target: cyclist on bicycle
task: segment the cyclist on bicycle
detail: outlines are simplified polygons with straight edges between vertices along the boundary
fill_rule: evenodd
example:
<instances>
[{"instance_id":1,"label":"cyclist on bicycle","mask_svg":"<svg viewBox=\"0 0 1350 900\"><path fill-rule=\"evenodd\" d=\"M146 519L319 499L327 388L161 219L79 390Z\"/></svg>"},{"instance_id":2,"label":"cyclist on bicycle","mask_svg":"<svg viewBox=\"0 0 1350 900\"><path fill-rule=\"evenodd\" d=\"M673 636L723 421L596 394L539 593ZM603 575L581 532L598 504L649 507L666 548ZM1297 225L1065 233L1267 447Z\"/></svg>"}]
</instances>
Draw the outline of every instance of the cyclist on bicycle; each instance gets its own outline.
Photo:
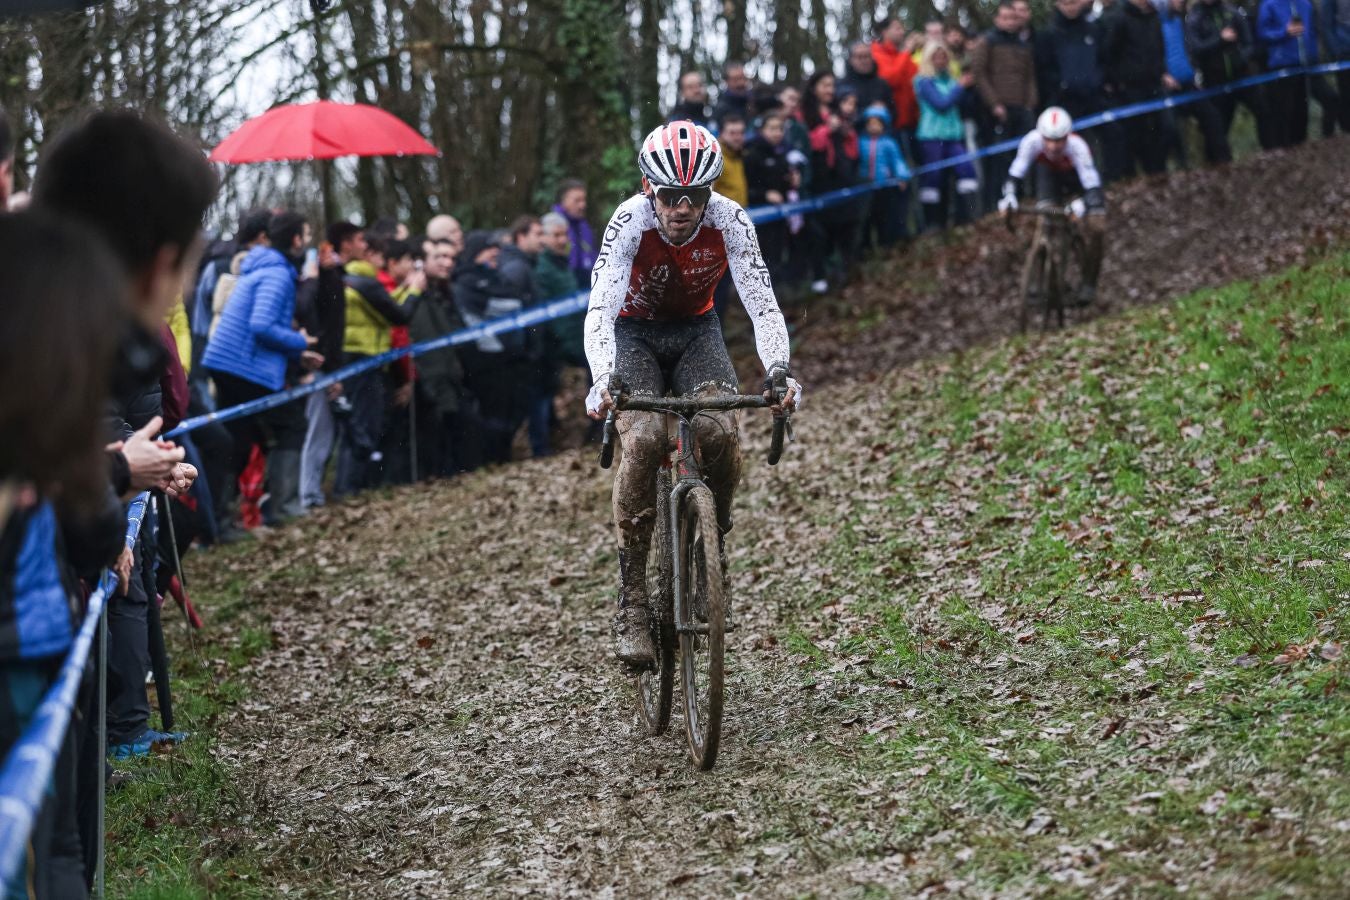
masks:
<instances>
[{"instance_id":1,"label":"cyclist on bicycle","mask_svg":"<svg viewBox=\"0 0 1350 900\"><path fill-rule=\"evenodd\" d=\"M1073 122L1068 113L1060 107L1051 107L1042 112L1035 129L1021 140L1015 159L1010 167L998 208L1004 215L1018 208L1017 196L1021 182L1034 165L1036 198L1039 207L1060 206L1067 195L1082 192L1086 215L1083 228L1082 279L1078 300L1081 305L1089 305L1095 300L1103 253L1105 208L1101 179L1095 167L1089 146L1083 138L1072 132Z\"/></svg>"},{"instance_id":2,"label":"cyclist on bicycle","mask_svg":"<svg viewBox=\"0 0 1350 900\"><path fill-rule=\"evenodd\" d=\"M652 130L638 151L643 191L620 205L609 222L592 273L591 297L584 327L585 348L594 382L586 401L588 415L599 420L612 408L611 385L644 395L737 394L739 382L729 358L714 305L714 289L728 269L753 325L758 353L767 374L789 366L789 340L752 222L743 208L710 188L724 168L721 146L708 130L689 121L676 121ZM664 416L649 412L627 412L617 419L622 455L612 494L620 568L619 610L614 620L617 658L637 665L656 659L646 582L646 564L655 517L655 476L667 449ZM730 508L742 465L734 412L707 412L694 420L702 465L715 498L720 532L731 529ZM782 406L790 411L800 400L800 386L792 379Z\"/></svg>"}]
</instances>

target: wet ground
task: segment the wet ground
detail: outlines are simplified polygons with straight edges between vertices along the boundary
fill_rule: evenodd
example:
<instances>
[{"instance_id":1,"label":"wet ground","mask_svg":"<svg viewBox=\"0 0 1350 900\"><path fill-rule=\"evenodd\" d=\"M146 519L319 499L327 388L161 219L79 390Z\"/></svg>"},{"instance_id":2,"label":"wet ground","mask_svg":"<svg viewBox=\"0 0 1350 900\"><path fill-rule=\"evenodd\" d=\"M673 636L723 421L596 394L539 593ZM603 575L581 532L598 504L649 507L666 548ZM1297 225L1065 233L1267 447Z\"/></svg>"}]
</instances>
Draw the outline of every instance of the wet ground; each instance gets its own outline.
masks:
<instances>
[{"instance_id":1,"label":"wet ground","mask_svg":"<svg viewBox=\"0 0 1350 900\"><path fill-rule=\"evenodd\" d=\"M859 779L857 733L839 726L839 698L820 688L791 647L795 609L837 575L815 561L838 527L844 504L883 495L887 476L868 466L869 447L897 418L864 384L912 360L988 340L1012 331L1016 273L1025 240L988 221L946 247L924 241L905 257L873 268L866 283L794 320L801 347L796 370L816 392L800 423L805 439L772 471L761 463L768 421L746 424L748 472L732 549L733 586L743 627L734 640L722 756L711 775L689 770L678 723L662 738L640 732L630 683L609 660L608 616L616 570L609 519L608 479L587 451L333 508L248 547L194 560L199 594L241 590L271 622L272 646L247 665L250 697L219 725L220 751L257 813L238 827L273 865L279 888L365 897L450 896L477 893L586 896L845 893L877 880L918 890L934 875L878 840L871 825L890 802ZM1117 305L1147 302L1295 263L1346 230L1350 193L1350 143L1336 140L1208 171L1137 183L1114 192L1103 291Z\"/></svg>"}]
</instances>

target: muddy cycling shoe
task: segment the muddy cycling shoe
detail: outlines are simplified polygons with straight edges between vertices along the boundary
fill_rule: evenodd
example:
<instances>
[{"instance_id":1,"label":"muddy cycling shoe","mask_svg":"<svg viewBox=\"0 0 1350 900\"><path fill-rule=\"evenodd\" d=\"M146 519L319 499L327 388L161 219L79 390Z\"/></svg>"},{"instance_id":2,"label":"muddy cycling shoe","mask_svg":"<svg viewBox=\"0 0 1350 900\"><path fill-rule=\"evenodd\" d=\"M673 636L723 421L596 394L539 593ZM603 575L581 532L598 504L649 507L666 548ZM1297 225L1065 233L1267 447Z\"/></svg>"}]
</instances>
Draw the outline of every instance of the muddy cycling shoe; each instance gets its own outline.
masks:
<instances>
[{"instance_id":1,"label":"muddy cycling shoe","mask_svg":"<svg viewBox=\"0 0 1350 900\"><path fill-rule=\"evenodd\" d=\"M615 655L621 661L633 667L645 666L654 662L657 654L652 634L649 609L644 606L630 606L619 610L613 620L612 629L615 639Z\"/></svg>"}]
</instances>

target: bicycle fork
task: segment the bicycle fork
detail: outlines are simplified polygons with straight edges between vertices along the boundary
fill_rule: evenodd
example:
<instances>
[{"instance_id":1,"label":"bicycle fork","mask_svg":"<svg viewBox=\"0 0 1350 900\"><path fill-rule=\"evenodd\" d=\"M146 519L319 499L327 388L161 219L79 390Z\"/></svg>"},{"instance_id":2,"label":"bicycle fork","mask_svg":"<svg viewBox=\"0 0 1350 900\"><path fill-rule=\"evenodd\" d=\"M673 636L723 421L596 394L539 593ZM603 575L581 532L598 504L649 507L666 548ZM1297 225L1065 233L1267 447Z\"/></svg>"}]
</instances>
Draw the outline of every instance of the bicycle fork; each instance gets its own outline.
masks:
<instances>
[{"instance_id":1,"label":"bicycle fork","mask_svg":"<svg viewBox=\"0 0 1350 900\"><path fill-rule=\"evenodd\" d=\"M675 476L668 509L671 543L673 615L676 634L709 634L709 624L697 622L688 609L685 583L688 578L682 553L684 524L683 519L685 498L693 489L700 488L710 490L702 478L701 472L690 448L694 446L693 426L689 421L677 417L678 428L673 465ZM724 633L737 629L724 611ZM704 553L718 552L716 548L705 548ZM726 574L724 570L722 576L725 582Z\"/></svg>"}]
</instances>

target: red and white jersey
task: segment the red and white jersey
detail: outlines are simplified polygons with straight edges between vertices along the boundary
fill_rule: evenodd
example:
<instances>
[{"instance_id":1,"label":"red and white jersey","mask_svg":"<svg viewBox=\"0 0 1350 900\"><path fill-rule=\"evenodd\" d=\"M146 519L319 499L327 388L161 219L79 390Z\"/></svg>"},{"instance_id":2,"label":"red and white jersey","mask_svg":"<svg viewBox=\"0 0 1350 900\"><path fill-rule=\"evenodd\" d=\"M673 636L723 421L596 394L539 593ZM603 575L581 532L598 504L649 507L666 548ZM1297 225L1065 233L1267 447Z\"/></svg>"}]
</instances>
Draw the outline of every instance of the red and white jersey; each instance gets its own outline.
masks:
<instances>
[{"instance_id":1,"label":"red and white jersey","mask_svg":"<svg viewBox=\"0 0 1350 900\"><path fill-rule=\"evenodd\" d=\"M1024 179L1033 163L1043 163L1055 170L1063 172L1075 170L1084 191L1101 187L1101 179L1095 167L1091 151L1085 140L1074 132L1068 136L1063 153L1056 157L1048 156L1045 150L1045 141L1038 131L1033 130L1021 140L1016 156L1008 171L1009 178Z\"/></svg>"},{"instance_id":2,"label":"red and white jersey","mask_svg":"<svg viewBox=\"0 0 1350 900\"><path fill-rule=\"evenodd\" d=\"M689 319L712 310L716 285L728 270L754 326L757 348L766 371L772 363L789 363L788 337L752 222L741 205L713 191L700 225L690 239L678 247L665 239L659 228L651 199L640 193L619 206L609 223L592 272L591 296L585 326L585 347L593 378L597 383L614 371L614 322L619 315L659 321Z\"/></svg>"}]
</instances>

